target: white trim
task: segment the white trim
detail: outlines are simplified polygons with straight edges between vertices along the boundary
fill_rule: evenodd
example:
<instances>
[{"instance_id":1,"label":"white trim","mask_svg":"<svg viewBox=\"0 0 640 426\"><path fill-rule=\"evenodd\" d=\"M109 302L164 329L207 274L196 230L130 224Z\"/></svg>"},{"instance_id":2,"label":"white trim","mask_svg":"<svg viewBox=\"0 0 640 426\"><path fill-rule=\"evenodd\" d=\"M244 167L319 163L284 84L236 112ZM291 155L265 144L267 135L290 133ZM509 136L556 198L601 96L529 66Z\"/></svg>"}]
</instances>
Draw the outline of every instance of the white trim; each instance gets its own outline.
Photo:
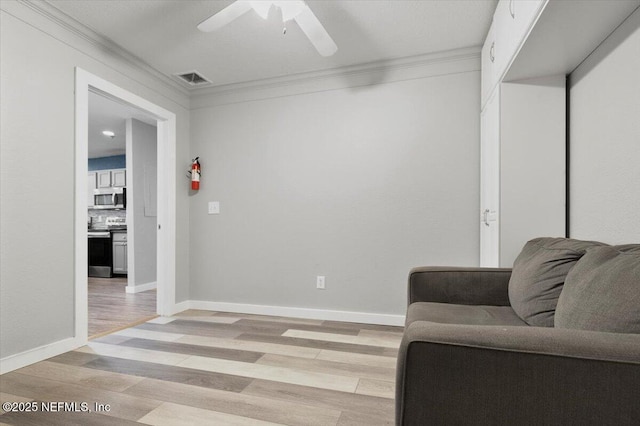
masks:
<instances>
[{"instance_id":1,"label":"white trim","mask_svg":"<svg viewBox=\"0 0 640 426\"><path fill-rule=\"evenodd\" d=\"M135 183L133 177L133 140L132 119L128 118L125 122L125 152L126 172L128 177L127 186L127 204L129 207L126 211L127 235L127 288L135 286L136 282L135 269L135 230L134 211L133 207L135 199L133 195L135 190Z\"/></svg>"},{"instance_id":2,"label":"white trim","mask_svg":"<svg viewBox=\"0 0 640 426\"><path fill-rule=\"evenodd\" d=\"M472 47L403 58L350 66L327 70L315 71L234 84L195 89L191 89L191 110L241 102L341 89L366 86L466 72L480 71L480 47Z\"/></svg>"},{"instance_id":3,"label":"white trim","mask_svg":"<svg viewBox=\"0 0 640 426\"><path fill-rule=\"evenodd\" d=\"M174 314L189 309L194 309L221 312L228 312L250 314L312 319L337 321L370 324L400 326L404 326L405 320L405 315L398 315L345 311L277 306L247 304L191 300L192 301L182 302L174 307Z\"/></svg>"},{"instance_id":4,"label":"white trim","mask_svg":"<svg viewBox=\"0 0 640 426\"><path fill-rule=\"evenodd\" d=\"M81 339L70 338L51 343L16 354L8 356L0 360L0 374L4 374L12 371L57 355L73 350L85 344Z\"/></svg>"},{"instance_id":5,"label":"white trim","mask_svg":"<svg viewBox=\"0 0 640 426\"><path fill-rule=\"evenodd\" d=\"M126 293L137 293L154 289L158 288L157 287L157 282L153 281L155 282L151 282L134 286L128 285L125 287Z\"/></svg>"},{"instance_id":6,"label":"white trim","mask_svg":"<svg viewBox=\"0 0 640 426\"><path fill-rule=\"evenodd\" d=\"M87 198L86 194L88 175L88 104L90 79L89 74L76 67L75 74L75 180L76 185L75 204L75 307L75 336L79 346L86 344L88 340L88 277L87 272L88 244L86 218L88 214Z\"/></svg>"},{"instance_id":7,"label":"white trim","mask_svg":"<svg viewBox=\"0 0 640 426\"><path fill-rule=\"evenodd\" d=\"M177 216L176 187L176 118L175 114L171 113L171 118L164 121L158 121L157 132L158 137L157 144L157 171L158 175L157 184L158 191L157 198L157 222L158 230L157 241L156 278L158 286L157 299L158 315L167 315L172 309L175 304L176 266L176 226Z\"/></svg>"},{"instance_id":8,"label":"white trim","mask_svg":"<svg viewBox=\"0 0 640 426\"><path fill-rule=\"evenodd\" d=\"M130 104L144 111L158 119L158 223L162 228L158 233L157 286L158 290L157 303L157 312L161 315L166 315L173 310L175 303L176 265L176 181L176 118L175 114L76 66L76 85L75 89L76 109L76 159L75 276L75 338L79 347L87 342L88 326L87 275L87 230L86 226L87 204L86 192L88 169L88 90L99 92L104 95Z\"/></svg>"},{"instance_id":9,"label":"white trim","mask_svg":"<svg viewBox=\"0 0 640 426\"><path fill-rule=\"evenodd\" d=\"M197 95L218 94L229 91L252 90L258 88L292 85L300 82L338 76L343 77L405 69L429 67L436 64L469 59L480 59L481 46L455 49L401 58L392 59L316 71L312 71L238 83L202 88L197 89Z\"/></svg>"},{"instance_id":10,"label":"white trim","mask_svg":"<svg viewBox=\"0 0 640 426\"><path fill-rule=\"evenodd\" d=\"M167 316L174 315L181 312L191 309L191 301L187 300L187 301L180 302L175 304L167 315Z\"/></svg>"}]
</instances>

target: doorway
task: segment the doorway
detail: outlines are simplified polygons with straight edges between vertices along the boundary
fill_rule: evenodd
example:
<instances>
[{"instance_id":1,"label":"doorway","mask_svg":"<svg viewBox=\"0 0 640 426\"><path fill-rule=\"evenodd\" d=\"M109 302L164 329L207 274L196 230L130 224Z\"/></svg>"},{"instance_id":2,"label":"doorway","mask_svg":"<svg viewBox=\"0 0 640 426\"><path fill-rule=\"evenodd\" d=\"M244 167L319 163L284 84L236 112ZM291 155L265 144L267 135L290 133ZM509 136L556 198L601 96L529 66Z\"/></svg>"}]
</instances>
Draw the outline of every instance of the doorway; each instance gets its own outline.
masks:
<instances>
[{"instance_id":1,"label":"doorway","mask_svg":"<svg viewBox=\"0 0 640 426\"><path fill-rule=\"evenodd\" d=\"M157 121L157 181L156 227L157 245L156 264L157 290L156 315L169 315L173 313L175 302L175 255L176 249L175 186L176 166L175 162L176 142L176 121L175 114L82 69L76 67L76 89L75 93L76 107L76 180L75 225L75 334L80 344L86 343L88 336L88 279L87 274L88 240L87 220L88 200L87 194L88 182L88 158L89 100L90 93L95 93L119 103L133 107Z\"/></svg>"},{"instance_id":2,"label":"doorway","mask_svg":"<svg viewBox=\"0 0 640 426\"><path fill-rule=\"evenodd\" d=\"M88 330L89 340L156 317L157 309L156 293L157 225L157 119L134 107L103 96L90 88L88 118L88 182L87 193L88 215Z\"/></svg>"}]
</instances>

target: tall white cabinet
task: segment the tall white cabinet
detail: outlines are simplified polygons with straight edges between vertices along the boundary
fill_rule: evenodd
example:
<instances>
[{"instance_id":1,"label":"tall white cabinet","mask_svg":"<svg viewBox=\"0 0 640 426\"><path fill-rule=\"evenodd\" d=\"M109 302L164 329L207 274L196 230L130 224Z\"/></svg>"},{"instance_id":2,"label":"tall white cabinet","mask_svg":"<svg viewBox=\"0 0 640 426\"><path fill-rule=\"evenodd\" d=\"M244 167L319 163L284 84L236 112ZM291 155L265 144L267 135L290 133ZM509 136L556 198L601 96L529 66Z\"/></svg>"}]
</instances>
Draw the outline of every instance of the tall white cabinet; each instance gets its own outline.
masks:
<instances>
[{"instance_id":1,"label":"tall white cabinet","mask_svg":"<svg viewBox=\"0 0 640 426\"><path fill-rule=\"evenodd\" d=\"M540 79L506 83L505 74L543 7L544 1L517 1L503 0L498 3L493 22L483 49L482 68L481 153L480 265L486 267L510 267L527 240L540 236L565 236L565 210L565 76L561 75Z\"/></svg>"},{"instance_id":2,"label":"tall white cabinet","mask_svg":"<svg viewBox=\"0 0 640 426\"><path fill-rule=\"evenodd\" d=\"M565 237L567 220L567 192L566 77L622 22L637 8L640 1L613 1L499 0L482 52L481 129L480 265L510 267L526 241L540 236Z\"/></svg>"}]
</instances>

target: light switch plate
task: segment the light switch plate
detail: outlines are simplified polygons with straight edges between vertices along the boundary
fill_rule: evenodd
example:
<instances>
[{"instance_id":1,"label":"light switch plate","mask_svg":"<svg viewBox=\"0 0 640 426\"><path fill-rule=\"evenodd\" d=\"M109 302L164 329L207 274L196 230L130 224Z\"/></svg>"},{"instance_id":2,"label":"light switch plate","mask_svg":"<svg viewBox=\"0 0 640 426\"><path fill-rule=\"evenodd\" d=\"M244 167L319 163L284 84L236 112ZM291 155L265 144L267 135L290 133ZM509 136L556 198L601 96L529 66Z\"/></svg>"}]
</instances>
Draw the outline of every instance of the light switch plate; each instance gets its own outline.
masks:
<instances>
[{"instance_id":1,"label":"light switch plate","mask_svg":"<svg viewBox=\"0 0 640 426\"><path fill-rule=\"evenodd\" d=\"M219 214L220 212L220 203L217 201L210 201L208 204L208 214Z\"/></svg>"}]
</instances>

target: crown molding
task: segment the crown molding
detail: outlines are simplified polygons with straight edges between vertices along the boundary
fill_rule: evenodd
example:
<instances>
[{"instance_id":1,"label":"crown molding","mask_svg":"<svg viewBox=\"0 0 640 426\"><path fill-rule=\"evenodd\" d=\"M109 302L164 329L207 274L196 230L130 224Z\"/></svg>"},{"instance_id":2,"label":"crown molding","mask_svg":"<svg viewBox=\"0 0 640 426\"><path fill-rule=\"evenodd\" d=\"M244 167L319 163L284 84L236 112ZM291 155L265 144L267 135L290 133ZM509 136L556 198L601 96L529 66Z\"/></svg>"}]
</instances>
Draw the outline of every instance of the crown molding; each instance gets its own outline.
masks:
<instances>
[{"instance_id":1,"label":"crown molding","mask_svg":"<svg viewBox=\"0 0 640 426\"><path fill-rule=\"evenodd\" d=\"M234 103L331 90L374 85L462 72L479 71L481 46L437 52L416 56L392 59L325 70L308 72L246 82L202 88L191 89L191 108L195 109Z\"/></svg>"},{"instance_id":2,"label":"crown molding","mask_svg":"<svg viewBox=\"0 0 640 426\"><path fill-rule=\"evenodd\" d=\"M112 55L117 57L129 65L142 71L154 78L167 89L174 93L188 97L190 93L188 89L156 69L149 64L125 49L110 39L96 32L82 23L61 11L53 4L48 0L18 0L18 3L36 12L70 33L89 43L95 47Z\"/></svg>"},{"instance_id":3,"label":"crown molding","mask_svg":"<svg viewBox=\"0 0 640 426\"><path fill-rule=\"evenodd\" d=\"M368 63L288 75L225 85L190 88L185 87L171 77L161 72L108 38L100 34L56 8L49 0L17 0L16 2L50 21L58 27L96 48L151 77L167 91L176 96L174 100L185 99L180 103L188 109L194 109L285 96L372 85L463 72L480 71L480 46L444 51L415 56L384 60Z\"/></svg>"},{"instance_id":4,"label":"crown molding","mask_svg":"<svg viewBox=\"0 0 640 426\"><path fill-rule=\"evenodd\" d=\"M458 49L408 57L386 60L316 71L307 72L245 82L191 89L192 93L196 95L201 95L278 87L294 85L304 81L319 80L339 76L355 76L376 73L393 70L398 70L429 66L438 63L480 58L481 47L477 47Z\"/></svg>"}]
</instances>

